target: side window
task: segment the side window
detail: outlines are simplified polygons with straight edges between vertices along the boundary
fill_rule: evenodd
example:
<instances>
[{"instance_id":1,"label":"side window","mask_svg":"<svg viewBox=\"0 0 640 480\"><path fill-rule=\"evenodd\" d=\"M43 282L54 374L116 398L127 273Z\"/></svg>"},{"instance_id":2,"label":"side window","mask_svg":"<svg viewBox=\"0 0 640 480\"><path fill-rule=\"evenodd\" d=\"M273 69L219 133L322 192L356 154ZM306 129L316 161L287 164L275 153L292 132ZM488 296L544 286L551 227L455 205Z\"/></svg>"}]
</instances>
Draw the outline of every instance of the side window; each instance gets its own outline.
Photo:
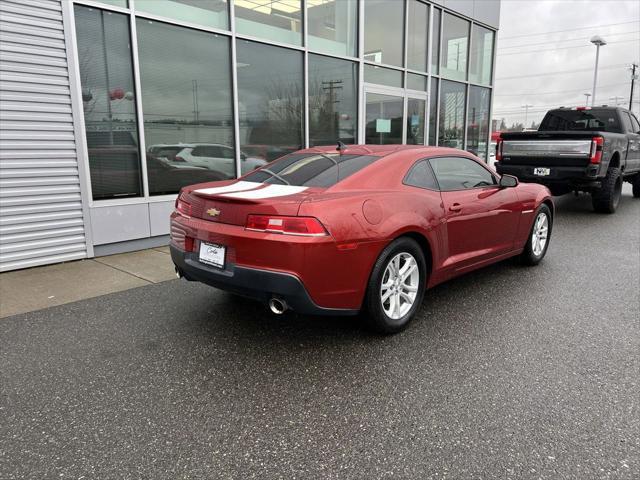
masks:
<instances>
[{"instance_id":1,"label":"side window","mask_svg":"<svg viewBox=\"0 0 640 480\"><path fill-rule=\"evenodd\" d=\"M631 119L634 133L640 133L640 123L637 119L632 113L631 115Z\"/></svg>"},{"instance_id":2,"label":"side window","mask_svg":"<svg viewBox=\"0 0 640 480\"><path fill-rule=\"evenodd\" d=\"M633 133L634 131L631 120L630 114L627 112L621 111L622 122L624 126L624 130L629 133Z\"/></svg>"},{"instance_id":3,"label":"side window","mask_svg":"<svg viewBox=\"0 0 640 480\"><path fill-rule=\"evenodd\" d=\"M193 157L201 157L206 156L205 151L205 147L194 147L191 153Z\"/></svg>"},{"instance_id":4,"label":"side window","mask_svg":"<svg viewBox=\"0 0 640 480\"><path fill-rule=\"evenodd\" d=\"M428 160L421 160L412 166L405 178L403 183L406 185L433 190L438 190L438 186L432 170L428 163Z\"/></svg>"},{"instance_id":5,"label":"side window","mask_svg":"<svg viewBox=\"0 0 640 480\"><path fill-rule=\"evenodd\" d=\"M459 157L442 157L440 158L433 158L429 160L440 188L443 191L451 191L469 189L490 186L496 184L495 177L486 169L471 159Z\"/></svg>"},{"instance_id":6,"label":"side window","mask_svg":"<svg viewBox=\"0 0 640 480\"><path fill-rule=\"evenodd\" d=\"M234 151L233 149L226 147L220 147L220 157L222 158L229 159L233 159L235 158Z\"/></svg>"}]
</instances>

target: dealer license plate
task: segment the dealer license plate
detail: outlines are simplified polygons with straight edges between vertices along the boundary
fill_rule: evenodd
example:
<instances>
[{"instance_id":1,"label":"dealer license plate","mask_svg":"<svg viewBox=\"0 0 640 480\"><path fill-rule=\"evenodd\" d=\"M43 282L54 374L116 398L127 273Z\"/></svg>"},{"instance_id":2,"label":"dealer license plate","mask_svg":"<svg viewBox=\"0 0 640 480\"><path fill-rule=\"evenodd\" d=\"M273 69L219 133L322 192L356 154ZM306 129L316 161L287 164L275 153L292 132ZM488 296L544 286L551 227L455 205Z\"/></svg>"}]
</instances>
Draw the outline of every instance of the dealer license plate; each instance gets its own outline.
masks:
<instances>
[{"instance_id":1,"label":"dealer license plate","mask_svg":"<svg viewBox=\"0 0 640 480\"><path fill-rule=\"evenodd\" d=\"M551 169L549 168L534 168L534 175L541 176L546 176L550 175L551 171Z\"/></svg>"},{"instance_id":2,"label":"dealer license plate","mask_svg":"<svg viewBox=\"0 0 640 480\"><path fill-rule=\"evenodd\" d=\"M226 248L220 245L201 242L200 244L199 257L199 261L206 264L221 268L224 268L225 258L225 252Z\"/></svg>"}]
</instances>

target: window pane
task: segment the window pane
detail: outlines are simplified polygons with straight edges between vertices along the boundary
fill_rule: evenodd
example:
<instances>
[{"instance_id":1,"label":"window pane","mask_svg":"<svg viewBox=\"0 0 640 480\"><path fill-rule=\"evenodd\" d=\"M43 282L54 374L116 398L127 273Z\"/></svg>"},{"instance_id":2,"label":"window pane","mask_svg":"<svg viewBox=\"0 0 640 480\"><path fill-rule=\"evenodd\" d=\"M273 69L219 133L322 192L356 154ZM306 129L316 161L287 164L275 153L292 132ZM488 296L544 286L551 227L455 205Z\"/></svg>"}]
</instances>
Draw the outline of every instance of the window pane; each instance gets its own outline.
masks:
<instances>
[{"instance_id":1,"label":"window pane","mask_svg":"<svg viewBox=\"0 0 640 480\"><path fill-rule=\"evenodd\" d=\"M147 169L150 195L177 193L182 186L195 183L236 177L235 162L233 158L233 126L230 69L230 44L226 37L139 18L137 24L141 86L147 156ZM219 145L230 151L228 155L221 155ZM171 68L167 68L167 57L172 59ZM200 150L209 151L203 155L195 155Z\"/></svg>"},{"instance_id":2,"label":"window pane","mask_svg":"<svg viewBox=\"0 0 640 480\"><path fill-rule=\"evenodd\" d=\"M427 91L427 77L418 74L408 73L407 76L407 88L414 90Z\"/></svg>"},{"instance_id":3,"label":"window pane","mask_svg":"<svg viewBox=\"0 0 640 480\"><path fill-rule=\"evenodd\" d=\"M368 93L366 96L366 120L365 143L370 144L402 144L404 98L387 95Z\"/></svg>"},{"instance_id":4,"label":"window pane","mask_svg":"<svg viewBox=\"0 0 640 480\"><path fill-rule=\"evenodd\" d=\"M470 87L467 126L467 150L486 161L488 157L489 117L490 99L490 89L472 86Z\"/></svg>"},{"instance_id":5,"label":"window pane","mask_svg":"<svg viewBox=\"0 0 640 480\"><path fill-rule=\"evenodd\" d=\"M408 98L407 103L407 144L424 145L425 120L426 106L426 101L420 99Z\"/></svg>"},{"instance_id":6,"label":"window pane","mask_svg":"<svg viewBox=\"0 0 640 480\"><path fill-rule=\"evenodd\" d=\"M449 147L463 149L464 133L463 128L464 124L465 98L465 85L459 83L441 80L439 124L439 146Z\"/></svg>"},{"instance_id":7,"label":"window pane","mask_svg":"<svg viewBox=\"0 0 640 480\"><path fill-rule=\"evenodd\" d=\"M495 177L486 169L473 160L457 157L442 157L438 158L433 158L429 160L441 190L448 191L462 190L490 186L496 183Z\"/></svg>"},{"instance_id":8,"label":"window pane","mask_svg":"<svg viewBox=\"0 0 640 480\"><path fill-rule=\"evenodd\" d=\"M437 127L436 123L438 106L438 84L439 80L436 78L431 78L430 104L429 121L429 139L428 144L434 146L437 144L437 136L436 138Z\"/></svg>"},{"instance_id":9,"label":"window pane","mask_svg":"<svg viewBox=\"0 0 640 480\"><path fill-rule=\"evenodd\" d=\"M472 44L471 42L472 49L470 59L470 64L469 81L486 85L491 85L493 48L494 38L494 32L478 25L474 25L473 29Z\"/></svg>"},{"instance_id":10,"label":"window pane","mask_svg":"<svg viewBox=\"0 0 640 480\"><path fill-rule=\"evenodd\" d=\"M227 0L209 0L205 1L199 0L136 0L135 4L136 10L190 23L225 29L229 29L228 10Z\"/></svg>"},{"instance_id":11,"label":"window pane","mask_svg":"<svg viewBox=\"0 0 640 480\"><path fill-rule=\"evenodd\" d=\"M409 0L408 5L408 27L407 64L408 68L427 72L428 52L427 46L429 18L429 6L416 0Z\"/></svg>"},{"instance_id":12,"label":"window pane","mask_svg":"<svg viewBox=\"0 0 640 480\"><path fill-rule=\"evenodd\" d=\"M119 7L127 8L128 6L128 1L126 0L96 0L102 3L107 4Z\"/></svg>"},{"instance_id":13,"label":"window pane","mask_svg":"<svg viewBox=\"0 0 640 480\"><path fill-rule=\"evenodd\" d=\"M291 154L270 165L269 172L262 170L253 173L246 177L247 181L276 184L284 184L296 186L307 186L330 187L374 163L381 157L360 155L349 155L347 151L345 154L330 153L322 154Z\"/></svg>"},{"instance_id":14,"label":"window pane","mask_svg":"<svg viewBox=\"0 0 640 480\"><path fill-rule=\"evenodd\" d=\"M75 6L75 16L84 114L93 198L99 199L142 195L137 125L136 117L128 16L81 6Z\"/></svg>"},{"instance_id":15,"label":"window pane","mask_svg":"<svg viewBox=\"0 0 640 480\"><path fill-rule=\"evenodd\" d=\"M367 0L364 5L365 10L364 33L365 52L364 56L365 60L397 66L403 66L404 11L402 7L404 4L403 0L391 2L387 0Z\"/></svg>"},{"instance_id":16,"label":"window pane","mask_svg":"<svg viewBox=\"0 0 640 480\"><path fill-rule=\"evenodd\" d=\"M440 44L441 18L441 10L437 9L434 9L433 28L432 37L432 47L431 64L432 74L438 75L439 70Z\"/></svg>"},{"instance_id":17,"label":"window pane","mask_svg":"<svg viewBox=\"0 0 640 480\"><path fill-rule=\"evenodd\" d=\"M303 144L304 95L303 82L303 57L301 52L238 39L237 48L237 72L240 130L240 140L242 151L247 155L269 161L301 148Z\"/></svg>"},{"instance_id":18,"label":"window pane","mask_svg":"<svg viewBox=\"0 0 640 480\"><path fill-rule=\"evenodd\" d=\"M328 145L337 144L338 140L348 143L356 143L357 125L358 65L350 61L310 54L308 70L309 74L309 127L310 145Z\"/></svg>"},{"instance_id":19,"label":"window pane","mask_svg":"<svg viewBox=\"0 0 640 480\"><path fill-rule=\"evenodd\" d=\"M302 45L302 27L301 0L235 0L236 32L243 34L275 41L297 45Z\"/></svg>"},{"instance_id":20,"label":"window pane","mask_svg":"<svg viewBox=\"0 0 640 480\"><path fill-rule=\"evenodd\" d=\"M370 65L364 65L364 78L365 82L378 84L402 88L403 84L403 72L401 71Z\"/></svg>"},{"instance_id":21,"label":"window pane","mask_svg":"<svg viewBox=\"0 0 640 480\"><path fill-rule=\"evenodd\" d=\"M457 80L466 80L467 64L467 55L469 39L469 22L458 17L445 13L443 25L442 52L441 65L442 69L441 74L446 77Z\"/></svg>"},{"instance_id":22,"label":"window pane","mask_svg":"<svg viewBox=\"0 0 640 480\"><path fill-rule=\"evenodd\" d=\"M434 190L439 190L432 170L427 160L422 160L413 166L403 183L407 185Z\"/></svg>"},{"instance_id":23,"label":"window pane","mask_svg":"<svg viewBox=\"0 0 640 480\"><path fill-rule=\"evenodd\" d=\"M308 42L310 48L332 54L338 55L357 56L357 29L358 9L357 0L307 0L308 26Z\"/></svg>"}]
</instances>

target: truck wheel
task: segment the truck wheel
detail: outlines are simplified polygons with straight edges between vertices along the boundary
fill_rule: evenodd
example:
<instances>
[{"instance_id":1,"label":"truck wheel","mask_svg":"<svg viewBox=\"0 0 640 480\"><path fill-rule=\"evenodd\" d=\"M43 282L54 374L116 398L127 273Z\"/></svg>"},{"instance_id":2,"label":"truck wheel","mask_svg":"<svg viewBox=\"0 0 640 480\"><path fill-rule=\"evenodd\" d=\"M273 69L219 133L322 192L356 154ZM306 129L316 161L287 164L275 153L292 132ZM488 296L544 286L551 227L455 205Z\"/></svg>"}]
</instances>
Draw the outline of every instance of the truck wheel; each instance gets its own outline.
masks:
<instances>
[{"instance_id":1,"label":"truck wheel","mask_svg":"<svg viewBox=\"0 0 640 480\"><path fill-rule=\"evenodd\" d=\"M623 180L619 168L610 168L605 178L602 182L601 188L592 193L592 204L595 211L601 213L614 213L618 206L621 197L622 185Z\"/></svg>"},{"instance_id":2,"label":"truck wheel","mask_svg":"<svg viewBox=\"0 0 640 480\"><path fill-rule=\"evenodd\" d=\"M537 265L544 257L548 248L552 229L552 216L548 205L542 204L536 212L531 230L524 249L520 257L522 263L529 266Z\"/></svg>"},{"instance_id":3,"label":"truck wheel","mask_svg":"<svg viewBox=\"0 0 640 480\"><path fill-rule=\"evenodd\" d=\"M365 307L362 318L369 328L379 333L388 334L400 332L406 327L421 306L427 279L426 261L421 248L413 239L406 237L400 237L387 246L380 255L373 268L366 292Z\"/></svg>"},{"instance_id":4,"label":"truck wheel","mask_svg":"<svg viewBox=\"0 0 640 480\"><path fill-rule=\"evenodd\" d=\"M632 181L632 189L633 197L636 198L640 198L640 173L635 175Z\"/></svg>"}]
</instances>

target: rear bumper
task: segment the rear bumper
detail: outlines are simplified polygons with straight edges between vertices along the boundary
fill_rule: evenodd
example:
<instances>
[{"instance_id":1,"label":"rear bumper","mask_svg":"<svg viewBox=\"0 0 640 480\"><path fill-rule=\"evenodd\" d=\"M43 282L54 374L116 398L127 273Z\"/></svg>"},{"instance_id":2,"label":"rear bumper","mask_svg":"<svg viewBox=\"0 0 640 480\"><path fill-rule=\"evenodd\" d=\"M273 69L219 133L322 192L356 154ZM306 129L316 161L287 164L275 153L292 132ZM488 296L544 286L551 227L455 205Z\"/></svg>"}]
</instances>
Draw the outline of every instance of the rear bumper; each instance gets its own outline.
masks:
<instances>
[{"instance_id":1,"label":"rear bumper","mask_svg":"<svg viewBox=\"0 0 640 480\"><path fill-rule=\"evenodd\" d=\"M227 263L224 270L206 265L198 261L197 253L182 251L171 244L170 249L172 259L179 273L188 280L200 282L227 291L259 301L266 304L271 298L275 297L285 301L291 309L301 314L318 315L354 315L358 314L358 309L348 309L326 308L318 306L311 298L301 280L293 274L245 267Z\"/></svg>"},{"instance_id":2,"label":"rear bumper","mask_svg":"<svg viewBox=\"0 0 640 480\"><path fill-rule=\"evenodd\" d=\"M503 164L503 162L496 162L495 166L496 170L499 174L507 174L515 176L521 181L542 184L548 186L592 187L596 187L600 185L598 175L599 165L592 165L585 167L563 166L542 166L550 169L551 173L547 176L539 176L534 174L534 169L540 167L536 166Z\"/></svg>"}]
</instances>

